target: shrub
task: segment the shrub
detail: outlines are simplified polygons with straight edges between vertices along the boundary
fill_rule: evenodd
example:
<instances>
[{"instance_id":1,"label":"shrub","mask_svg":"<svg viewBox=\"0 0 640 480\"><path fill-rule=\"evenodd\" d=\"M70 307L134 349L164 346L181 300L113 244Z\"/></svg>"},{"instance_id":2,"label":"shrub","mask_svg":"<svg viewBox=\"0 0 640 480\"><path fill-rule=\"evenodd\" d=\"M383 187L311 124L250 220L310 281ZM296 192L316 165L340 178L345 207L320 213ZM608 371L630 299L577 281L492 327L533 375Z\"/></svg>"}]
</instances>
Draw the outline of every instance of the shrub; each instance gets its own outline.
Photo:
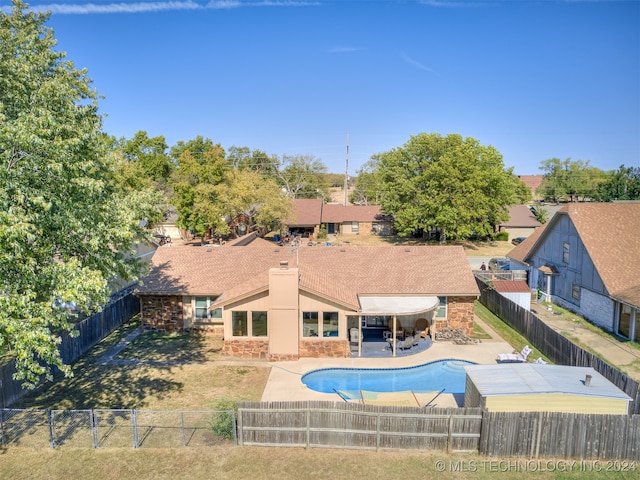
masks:
<instances>
[{"instance_id":1,"label":"shrub","mask_svg":"<svg viewBox=\"0 0 640 480\"><path fill-rule=\"evenodd\" d=\"M228 398L221 398L216 401L212 409L219 410L214 413L211 421L210 428L214 435L227 439L234 439L235 435L235 423L234 418L237 413L237 402Z\"/></svg>"},{"instance_id":2,"label":"shrub","mask_svg":"<svg viewBox=\"0 0 640 480\"><path fill-rule=\"evenodd\" d=\"M499 231L496 236L496 240L501 241L508 241L509 237L509 235L507 231Z\"/></svg>"}]
</instances>

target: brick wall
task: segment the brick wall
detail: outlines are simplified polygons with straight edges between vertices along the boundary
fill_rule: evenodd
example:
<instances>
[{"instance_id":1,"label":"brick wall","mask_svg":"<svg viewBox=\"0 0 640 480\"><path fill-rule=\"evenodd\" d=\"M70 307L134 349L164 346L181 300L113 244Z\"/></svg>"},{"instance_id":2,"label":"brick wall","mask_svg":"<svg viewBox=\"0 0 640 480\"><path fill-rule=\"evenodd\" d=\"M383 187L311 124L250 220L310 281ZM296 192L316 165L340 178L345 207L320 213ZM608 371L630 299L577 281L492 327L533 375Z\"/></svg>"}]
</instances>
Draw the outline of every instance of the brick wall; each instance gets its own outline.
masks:
<instances>
[{"instance_id":1,"label":"brick wall","mask_svg":"<svg viewBox=\"0 0 640 480\"><path fill-rule=\"evenodd\" d=\"M338 358L347 358L351 356L349 344L346 340L302 340L299 345L300 351L299 355L288 354L282 355L270 355L268 352L268 339L248 339L237 339L225 340L222 355L240 358L265 359L269 361L286 361L297 360L304 357L317 358L329 357Z\"/></svg>"},{"instance_id":2,"label":"brick wall","mask_svg":"<svg viewBox=\"0 0 640 480\"><path fill-rule=\"evenodd\" d=\"M141 304L141 312L142 324L148 327L164 331L176 331L182 329L184 323L182 299L178 296L144 296L140 298Z\"/></svg>"}]
</instances>

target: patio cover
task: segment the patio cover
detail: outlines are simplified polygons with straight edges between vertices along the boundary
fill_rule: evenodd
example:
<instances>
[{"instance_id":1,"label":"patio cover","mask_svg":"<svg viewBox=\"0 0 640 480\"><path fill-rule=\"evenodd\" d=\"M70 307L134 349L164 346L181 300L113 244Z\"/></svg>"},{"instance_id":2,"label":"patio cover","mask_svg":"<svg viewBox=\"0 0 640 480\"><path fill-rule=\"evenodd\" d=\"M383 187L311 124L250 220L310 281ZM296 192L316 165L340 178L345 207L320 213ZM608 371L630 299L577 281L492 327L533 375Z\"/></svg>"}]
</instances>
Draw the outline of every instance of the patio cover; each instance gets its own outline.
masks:
<instances>
[{"instance_id":1,"label":"patio cover","mask_svg":"<svg viewBox=\"0 0 640 480\"><path fill-rule=\"evenodd\" d=\"M361 307L361 315L406 315L424 313L436 309L439 305L439 298L436 296L359 296L359 300Z\"/></svg>"}]
</instances>

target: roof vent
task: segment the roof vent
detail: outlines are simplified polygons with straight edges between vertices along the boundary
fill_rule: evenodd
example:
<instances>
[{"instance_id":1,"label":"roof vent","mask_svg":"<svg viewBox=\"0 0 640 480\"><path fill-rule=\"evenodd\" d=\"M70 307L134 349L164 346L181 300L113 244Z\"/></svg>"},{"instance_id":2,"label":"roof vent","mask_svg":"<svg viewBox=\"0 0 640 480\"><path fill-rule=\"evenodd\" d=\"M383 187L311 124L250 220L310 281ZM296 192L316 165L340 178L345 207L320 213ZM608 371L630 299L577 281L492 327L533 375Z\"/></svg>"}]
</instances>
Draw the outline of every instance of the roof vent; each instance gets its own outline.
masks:
<instances>
[{"instance_id":1,"label":"roof vent","mask_svg":"<svg viewBox=\"0 0 640 480\"><path fill-rule=\"evenodd\" d=\"M588 374L585 376L584 385L589 388L592 377L592 376Z\"/></svg>"},{"instance_id":2,"label":"roof vent","mask_svg":"<svg viewBox=\"0 0 640 480\"><path fill-rule=\"evenodd\" d=\"M280 268L283 269L288 269L288 261L286 260L282 260L284 261L280 261Z\"/></svg>"},{"instance_id":3,"label":"roof vent","mask_svg":"<svg viewBox=\"0 0 640 480\"><path fill-rule=\"evenodd\" d=\"M341 247L340 250L340 252L346 252L346 249L343 247Z\"/></svg>"},{"instance_id":4,"label":"roof vent","mask_svg":"<svg viewBox=\"0 0 640 480\"><path fill-rule=\"evenodd\" d=\"M411 252L411 249L407 247L403 250L408 253Z\"/></svg>"}]
</instances>

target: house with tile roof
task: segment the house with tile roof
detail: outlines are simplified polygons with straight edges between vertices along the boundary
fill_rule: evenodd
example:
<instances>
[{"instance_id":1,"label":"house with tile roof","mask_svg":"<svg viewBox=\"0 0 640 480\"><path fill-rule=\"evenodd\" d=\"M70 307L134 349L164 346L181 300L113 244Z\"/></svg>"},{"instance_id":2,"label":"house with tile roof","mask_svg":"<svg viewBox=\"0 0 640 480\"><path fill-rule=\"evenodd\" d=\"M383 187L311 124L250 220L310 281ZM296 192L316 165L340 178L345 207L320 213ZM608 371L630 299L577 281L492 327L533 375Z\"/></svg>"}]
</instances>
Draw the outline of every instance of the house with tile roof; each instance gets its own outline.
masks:
<instances>
[{"instance_id":1,"label":"house with tile roof","mask_svg":"<svg viewBox=\"0 0 640 480\"><path fill-rule=\"evenodd\" d=\"M347 357L352 355L349 334L355 328L363 339L363 328L387 328L388 322L393 320L399 328L413 329L418 318L427 318L433 331L448 327L459 328L469 334L473 332L474 302L480 293L463 249L457 246L365 247L308 246L304 241L297 246L282 247L258 238L254 242L230 243L220 246L161 246L153 257L150 272L142 281L136 292L141 302L143 324L166 330L209 329L224 336L224 353L231 356L275 360L289 360L304 357Z\"/></svg>"},{"instance_id":2,"label":"house with tile roof","mask_svg":"<svg viewBox=\"0 0 640 480\"><path fill-rule=\"evenodd\" d=\"M392 219L381 212L380 206L368 206L333 204L324 204L322 199L294 199L294 214L287 222L289 232L293 234L299 234L305 237L309 235L317 236L321 227L326 229L328 234L352 235L365 234L388 235L392 234Z\"/></svg>"},{"instance_id":3,"label":"house with tile roof","mask_svg":"<svg viewBox=\"0 0 640 480\"><path fill-rule=\"evenodd\" d=\"M571 203L564 206L549 221L506 255L513 262L529 270L529 287L538 289L545 299L577 313L588 320L606 330L636 341L640 340L640 202L622 202L618 203Z\"/></svg>"}]
</instances>

